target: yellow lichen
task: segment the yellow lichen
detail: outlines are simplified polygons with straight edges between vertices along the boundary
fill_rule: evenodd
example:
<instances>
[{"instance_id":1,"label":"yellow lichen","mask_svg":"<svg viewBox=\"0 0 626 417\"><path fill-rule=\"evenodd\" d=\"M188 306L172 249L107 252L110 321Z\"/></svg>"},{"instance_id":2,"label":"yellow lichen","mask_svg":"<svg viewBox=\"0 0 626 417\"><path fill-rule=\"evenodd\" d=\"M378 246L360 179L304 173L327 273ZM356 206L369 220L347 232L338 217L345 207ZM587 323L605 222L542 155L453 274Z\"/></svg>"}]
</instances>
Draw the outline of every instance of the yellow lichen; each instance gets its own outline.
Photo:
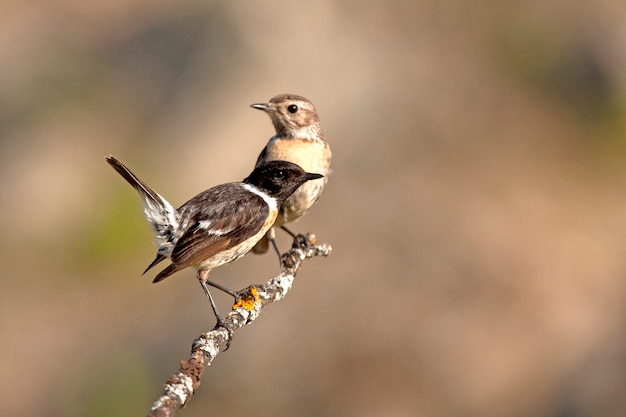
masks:
<instances>
[{"instance_id":1,"label":"yellow lichen","mask_svg":"<svg viewBox=\"0 0 626 417\"><path fill-rule=\"evenodd\" d=\"M233 306L233 310L241 307L251 312L254 308L256 303L260 301L260 297L258 292L255 287L251 287L246 295L240 298Z\"/></svg>"}]
</instances>

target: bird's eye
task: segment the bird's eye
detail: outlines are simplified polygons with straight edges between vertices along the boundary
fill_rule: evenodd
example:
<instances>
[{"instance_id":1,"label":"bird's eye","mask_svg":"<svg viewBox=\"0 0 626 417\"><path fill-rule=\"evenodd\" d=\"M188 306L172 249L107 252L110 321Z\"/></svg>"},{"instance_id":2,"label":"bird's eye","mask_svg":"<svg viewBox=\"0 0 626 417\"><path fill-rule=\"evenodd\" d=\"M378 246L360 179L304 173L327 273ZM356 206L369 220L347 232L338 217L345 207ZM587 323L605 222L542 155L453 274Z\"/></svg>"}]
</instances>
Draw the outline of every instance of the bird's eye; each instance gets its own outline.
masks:
<instances>
[{"instance_id":1,"label":"bird's eye","mask_svg":"<svg viewBox=\"0 0 626 417\"><path fill-rule=\"evenodd\" d=\"M280 170L276 172L276 177L279 179L285 179L286 175L285 171L281 170Z\"/></svg>"},{"instance_id":2,"label":"bird's eye","mask_svg":"<svg viewBox=\"0 0 626 417\"><path fill-rule=\"evenodd\" d=\"M287 109L288 111L293 114L297 112L298 110L298 106L294 104L292 104L287 107Z\"/></svg>"}]
</instances>

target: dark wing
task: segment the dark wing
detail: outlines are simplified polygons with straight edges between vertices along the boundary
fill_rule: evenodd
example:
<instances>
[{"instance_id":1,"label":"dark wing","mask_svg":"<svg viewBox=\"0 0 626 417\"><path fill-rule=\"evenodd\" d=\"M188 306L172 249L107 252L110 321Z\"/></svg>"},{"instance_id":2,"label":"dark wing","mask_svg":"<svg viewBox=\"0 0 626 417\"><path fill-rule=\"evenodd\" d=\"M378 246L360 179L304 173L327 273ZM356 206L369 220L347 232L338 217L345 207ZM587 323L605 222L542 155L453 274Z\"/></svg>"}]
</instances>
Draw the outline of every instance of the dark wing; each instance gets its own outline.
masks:
<instances>
[{"instance_id":1,"label":"dark wing","mask_svg":"<svg viewBox=\"0 0 626 417\"><path fill-rule=\"evenodd\" d=\"M181 217L187 221L188 227L177 241L175 245L171 256L172 264L158 274L153 282L157 282L178 271L197 264L237 245L258 233L263 226L269 214L269 207L261 197L243 188L240 183L231 183L214 187L194 197L180 208Z\"/></svg>"}]
</instances>

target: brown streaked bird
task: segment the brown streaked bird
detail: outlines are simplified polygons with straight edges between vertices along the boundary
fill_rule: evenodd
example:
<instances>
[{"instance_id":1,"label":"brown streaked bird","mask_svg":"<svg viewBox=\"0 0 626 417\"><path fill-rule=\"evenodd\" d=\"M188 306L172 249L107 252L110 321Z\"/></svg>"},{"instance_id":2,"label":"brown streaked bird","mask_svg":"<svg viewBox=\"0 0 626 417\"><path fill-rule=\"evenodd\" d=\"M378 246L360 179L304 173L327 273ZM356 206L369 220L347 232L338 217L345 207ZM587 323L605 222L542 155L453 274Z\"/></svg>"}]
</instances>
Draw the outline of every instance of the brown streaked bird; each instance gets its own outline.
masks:
<instances>
[{"instance_id":1,"label":"brown streaked bird","mask_svg":"<svg viewBox=\"0 0 626 417\"><path fill-rule=\"evenodd\" d=\"M293 236L293 234L283 224L295 221L307 212L319 198L327 182L331 158L330 146L324 137L315 107L309 100L301 96L290 94L281 94L270 99L268 103L262 103L252 104L251 107L264 111L268 114L277 132L269 141L258 157L256 167L271 160L285 160L299 165L306 171L320 173L325 177L305 183L283 202L274 226L282 228ZM274 239L275 235L273 227L268 232L253 248L253 252L259 254L267 252L269 246L268 242L272 243L276 252L280 255Z\"/></svg>"},{"instance_id":2,"label":"brown streaked bird","mask_svg":"<svg viewBox=\"0 0 626 417\"><path fill-rule=\"evenodd\" d=\"M320 174L306 172L296 164L285 161L271 161L259 164L246 179L240 182L234 182L218 185L200 193L176 209L113 156L109 156L105 159L118 173L138 191L143 207L144 216L155 234L158 248L156 258L147 268L144 273L166 258L172 262L154 278L153 282L158 282L183 269L192 266L197 269L197 276L211 304L220 326L222 321L208 288L207 284L223 290L224 288L208 280L209 273L213 269L242 257L262 238L275 222L280 206L296 189L307 181L322 178Z\"/></svg>"}]
</instances>

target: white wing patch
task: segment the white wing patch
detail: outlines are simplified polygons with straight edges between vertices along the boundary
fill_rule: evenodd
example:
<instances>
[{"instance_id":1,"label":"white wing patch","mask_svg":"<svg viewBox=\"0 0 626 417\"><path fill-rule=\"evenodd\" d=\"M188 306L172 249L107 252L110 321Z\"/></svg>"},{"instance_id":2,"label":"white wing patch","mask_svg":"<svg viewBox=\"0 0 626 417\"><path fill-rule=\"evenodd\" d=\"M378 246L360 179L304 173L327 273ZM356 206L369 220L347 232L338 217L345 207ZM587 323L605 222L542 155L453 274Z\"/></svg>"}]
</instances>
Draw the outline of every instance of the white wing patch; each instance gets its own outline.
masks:
<instances>
[{"instance_id":1,"label":"white wing patch","mask_svg":"<svg viewBox=\"0 0 626 417\"><path fill-rule=\"evenodd\" d=\"M207 231L210 235L214 235L221 236L226 234L230 232L232 230L222 230L212 229L211 226L213 222L210 220L203 220L198 222L198 226L203 229L207 230Z\"/></svg>"}]
</instances>

